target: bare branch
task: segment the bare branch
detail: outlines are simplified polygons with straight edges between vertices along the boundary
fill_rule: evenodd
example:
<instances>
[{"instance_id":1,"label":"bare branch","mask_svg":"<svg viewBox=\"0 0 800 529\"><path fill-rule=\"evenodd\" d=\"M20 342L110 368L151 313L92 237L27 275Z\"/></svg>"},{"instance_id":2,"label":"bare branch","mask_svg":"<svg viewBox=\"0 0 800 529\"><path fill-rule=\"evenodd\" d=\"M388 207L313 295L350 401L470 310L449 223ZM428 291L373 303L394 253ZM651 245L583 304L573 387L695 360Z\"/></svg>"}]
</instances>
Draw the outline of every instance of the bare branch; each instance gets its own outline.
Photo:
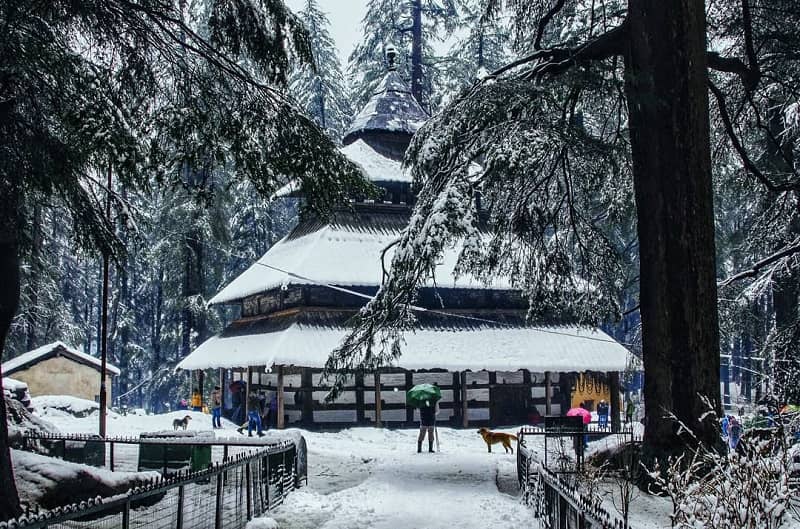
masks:
<instances>
[{"instance_id":1,"label":"bare branch","mask_svg":"<svg viewBox=\"0 0 800 529\"><path fill-rule=\"evenodd\" d=\"M800 241L789 245L769 256L753 264L750 269L738 273L718 283L718 287L724 287L736 281L747 278L754 277L762 270L768 266L784 258L800 252Z\"/></svg>"},{"instance_id":2,"label":"bare branch","mask_svg":"<svg viewBox=\"0 0 800 529\"><path fill-rule=\"evenodd\" d=\"M547 74L558 74L578 63L605 59L622 54L624 50L625 39L627 35L627 25L623 24L604 33L594 39L575 48L556 48L537 50L527 56L520 58L505 65L486 77L486 79L493 79L515 68L526 64L541 63L534 68L532 74L536 76Z\"/></svg>"},{"instance_id":3,"label":"bare branch","mask_svg":"<svg viewBox=\"0 0 800 529\"><path fill-rule=\"evenodd\" d=\"M534 43L534 50L541 50L541 39L542 39L547 26L553 17L562 10L565 4L566 0L557 0L555 5L540 19L537 30L537 32Z\"/></svg>"},{"instance_id":4,"label":"bare branch","mask_svg":"<svg viewBox=\"0 0 800 529\"><path fill-rule=\"evenodd\" d=\"M707 54L707 63L709 68L717 71L737 74L742 80L744 87L748 92L754 90L760 80L761 75L759 70L753 70L740 59L721 56L718 52L710 51Z\"/></svg>"},{"instance_id":5,"label":"bare branch","mask_svg":"<svg viewBox=\"0 0 800 529\"><path fill-rule=\"evenodd\" d=\"M764 185L771 191L778 193L793 190L795 186L787 184L777 184L773 182L765 175L760 170L750 158L745 148L742 144L735 132L731 118L727 108L725 98L720 89L709 80L708 85L717 102L725 130L734 148L738 154L746 170L755 176Z\"/></svg>"}]
</instances>

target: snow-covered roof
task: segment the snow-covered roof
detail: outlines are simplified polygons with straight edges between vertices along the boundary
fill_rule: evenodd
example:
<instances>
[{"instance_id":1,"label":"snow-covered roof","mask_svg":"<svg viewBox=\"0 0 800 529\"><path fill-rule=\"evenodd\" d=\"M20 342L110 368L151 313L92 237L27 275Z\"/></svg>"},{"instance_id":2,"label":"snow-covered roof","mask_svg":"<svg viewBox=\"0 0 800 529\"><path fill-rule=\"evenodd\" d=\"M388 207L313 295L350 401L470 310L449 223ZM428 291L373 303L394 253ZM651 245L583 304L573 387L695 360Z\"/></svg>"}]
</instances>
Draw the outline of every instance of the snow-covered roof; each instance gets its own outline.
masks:
<instances>
[{"instance_id":1,"label":"snow-covered roof","mask_svg":"<svg viewBox=\"0 0 800 529\"><path fill-rule=\"evenodd\" d=\"M423 313L419 315L417 330L406 333L401 355L395 366L413 370L441 368L451 371L472 370L503 371L525 369L537 372L550 371L623 371L627 365L628 350L599 329L574 325L536 326L524 323L524 316L513 319L494 314L497 324L440 316L429 317ZM231 368L235 367L287 365L319 368L324 367L329 355L349 332L344 314L334 318L303 312L291 318L280 317L263 319L232 326L223 333L206 341L177 365L181 369Z\"/></svg>"},{"instance_id":2,"label":"snow-covered roof","mask_svg":"<svg viewBox=\"0 0 800 529\"><path fill-rule=\"evenodd\" d=\"M380 154L365 142L360 139L340 149L343 154L362 168L367 178L373 182L388 181L406 182L410 183L412 180L410 172L405 170L400 161L393 160Z\"/></svg>"},{"instance_id":3,"label":"snow-covered roof","mask_svg":"<svg viewBox=\"0 0 800 529\"><path fill-rule=\"evenodd\" d=\"M300 225L293 232L270 248L260 259L241 274L210 300L210 304L233 302L278 287L290 284L322 283L343 286L377 286L381 284L383 270L380 253L391 243L398 239L401 230L407 221L407 216L372 214L352 222L319 223L312 226ZM435 279L437 288L467 288L512 289L506 278L498 278L492 283L487 285L468 276L454 277L453 273L460 249L451 248L445 254L440 265L436 270ZM386 251L385 262L387 268L391 261L395 246ZM291 276L286 271L297 275Z\"/></svg>"},{"instance_id":4,"label":"snow-covered roof","mask_svg":"<svg viewBox=\"0 0 800 529\"><path fill-rule=\"evenodd\" d=\"M342 139L345 144L349 143L358 137L359 133L368 131L389 132L398 132L413 135L429 117L413 96L408 86L395 70L390 70L377 87L373 95L364 107L357 115Z\"/></svg>"},{"instance_id":5,"label":"snow-covered roof","mask_svg":"<svg viewBox=\"0 0 800 529\"><path fill-rule=\"evenodd\" d=\"M16 371L23 369L37 362L58 354L71 358L76 361L95 367L99 370L101 367L101 360L98 358L77 350L68 346L62 342L56 341L20 355L7 361L2 364L2 370L4 374L11 374ZM106 367L108 372L114 375L119 375L120 371L117 367L107 362Z\"/></svg>"},{"instance_id":6,"label":"snow-covered roof","mask_svg":"<svg viewBox=\"0 0 800 529\"><path fill-rule=\"evenodd\" d=\"M357 164L363 171L365 178L373 182L395 182L412 183L411 173L403 167L401 162L384 156L376 151L364 141L359 139L341 148L340 151L350 160ZM273 194L272 198L279 198L288 197L301 190L300 180L292 179Z\"/></svg>"}]
</instances>

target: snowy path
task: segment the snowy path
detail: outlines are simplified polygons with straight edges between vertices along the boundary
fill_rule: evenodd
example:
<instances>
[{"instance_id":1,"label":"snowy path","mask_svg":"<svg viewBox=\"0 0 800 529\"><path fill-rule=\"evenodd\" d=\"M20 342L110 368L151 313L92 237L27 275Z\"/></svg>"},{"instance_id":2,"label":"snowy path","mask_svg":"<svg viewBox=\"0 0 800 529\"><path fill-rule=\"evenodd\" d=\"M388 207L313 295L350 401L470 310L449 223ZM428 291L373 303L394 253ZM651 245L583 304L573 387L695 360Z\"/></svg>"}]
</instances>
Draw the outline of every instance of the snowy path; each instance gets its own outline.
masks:
<instances>
[{"instance_id":1,"label":"snowy path","mask_svg":"<svg viewBox=\"0 0 800 529\"><path fill-rule=\"evenodd\" d=\"M515 456L498 453L488 454L481 439L474 430L440 429L441 452L416 454L416 430L378 430L371 428L357 428L335 433L304 432L309 448L309 486L291 493L285 504L270 514L282 529L391 528L485 528L488 522L522 527L531 526L535 523L531 510L521 504L515 494ZM498 491L498 476L502 489L509 493Z\"/></svg>"}]
</instances>

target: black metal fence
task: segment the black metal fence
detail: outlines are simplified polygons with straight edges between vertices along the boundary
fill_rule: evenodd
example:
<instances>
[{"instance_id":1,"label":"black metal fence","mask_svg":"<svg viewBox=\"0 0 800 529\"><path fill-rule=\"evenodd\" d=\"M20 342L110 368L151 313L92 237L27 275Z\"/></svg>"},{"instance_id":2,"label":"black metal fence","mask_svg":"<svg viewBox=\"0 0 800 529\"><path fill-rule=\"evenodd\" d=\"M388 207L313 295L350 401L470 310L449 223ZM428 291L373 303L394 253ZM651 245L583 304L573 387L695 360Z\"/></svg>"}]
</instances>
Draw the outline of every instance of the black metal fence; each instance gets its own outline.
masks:
<instances>
[{"instance_id":1,"label":"black metal fence","mask_svg":"<svg viewBox=\"0 0 800 529\"><path fill-rule=\"evenodd\" d=\"M258 438L240 438L222 439L211 437L110 437L102 438L98 435L84 434L53 434L34 432L25 435L22 439L22 449L46 454L72 462L107 468L113 471L138 471L151 470L158 471L165 476L173 474L179 470L202 470L212 463L224 463L231 457L244 452L275 445ZM305 461L305 440L298 436L297 442Z\"/></svg>"},{"instance_id":2,"label":"black metal fence","mask_svg":"<svg viewBox=\"0 0 800 529\"><path fill-rule=\"evenodd\" d=\"M582 493L574 483L574 475L578 470L555 472L547 467L545 460L536 458L530 443L526 443L526 435L529 441L532 436L545 435L545 447L548 436L555 437L559 436L568 438L568 445L578 452L573 463L582 465L582 455L586 432L563 431L559 432L547 432L543 429L523 429L518 433L517 470L523 501L532 508L542 528L553 529L626 529L625 523L617 517L608 512L597 498ZM600 431L589 434L600 435ZM632 437L633 433L625 432Z\"/></svg>"},{"instance_id":3,"label":"black metal fence","mask_svg":"<svg viewBox=\"0 0 800 529\"><path fill-rule=\"evenodd\" d=\"M632 425L621 425L617 430L610 427L601 427L594 423L586 425L582 423L582 417L553 417L547 416L545 420L544 426L533 427L529 426L523 427L518 434L521 446L526 444L526 438L540 438L544 440L541 461L545 468L556 473L580 473L583 469L585 453L589 442L615 436L622 443L634 441L635 437ZM519 451L518 453L518 467L521 463Z\"/></svg>"},{"instance_id":4,"label":"black metal fence","mask_svg":"<svg viewBox=\"0 0 800 529\"><path fill-rule=\"evenodd\" d=\"M269 511L283 502L286 495L300 485L306 477L305 442L288 441L261 447L252 447L247 451L227 457L225 461L213 463L203 470L189 471L180 470L120 495L109 498L97 498L47 511L29 512L16 520L0 523L0 529L78 528L117 529L147 528L160 529L243 529L248 521Z\"/></svg>"}]
</instances>

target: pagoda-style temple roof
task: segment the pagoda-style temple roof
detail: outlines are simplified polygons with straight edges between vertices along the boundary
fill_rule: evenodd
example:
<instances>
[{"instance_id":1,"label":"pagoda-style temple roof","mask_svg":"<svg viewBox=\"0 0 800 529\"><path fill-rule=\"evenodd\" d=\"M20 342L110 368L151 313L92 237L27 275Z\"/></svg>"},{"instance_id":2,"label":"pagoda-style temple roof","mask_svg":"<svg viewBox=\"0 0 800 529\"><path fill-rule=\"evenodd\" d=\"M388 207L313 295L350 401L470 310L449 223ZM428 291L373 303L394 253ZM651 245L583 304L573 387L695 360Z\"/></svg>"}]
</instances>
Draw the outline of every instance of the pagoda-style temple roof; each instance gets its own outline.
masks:
<instances>
[{"instance_id":1,"label":"pagoda-style temple roof","mask_svg":"<svg viewBox=\"0 0 800 529\"><path fill-rule=\"evenodd\" d=\"M410 138L427 120L428 116L413 96L408 86L400 76L396 70L390 70L385 76L364 108L357 114L343 139L343 143L348 144L356 140L366 132L389 132L406 134Z\"/></svg>"},{"instance_id":2,"label":"pagoda-style temple roof","mask_svg":"<svg viewBox=\"0 0 800 529\"><path fill-rule=\"evenodd\" d=\"M428 312L419 313L417 328L405 334L402 356L396 361L396 367L412 370L443 369L450 371L508 370L527 369L534 372L587 370L598 371L621 371L625 369L628 353L625 348L599 329L570 325L532 325L526 321L524 313L500 312L490 314L491 321L485 321L487 313L458 312L453 316ZM291 311L260 318L242 319L229 326L224 332L206 341L177 366L182 369L231 368L236 367L281 365L323 368L329 355L352 329L345 324L356 311L316 310Z\"/></svg>"},{"instance_id":3,"label":"pagoda-style temple roof","mask_svg":"<svg viewBox=\"0 0 800 529\"><path fill-rule=\"evenodd\" d=\"M210 304L241 303L240 318L198 347L177 366L182 369L237 368L280 365L321 368L351 330L346 324L378 289L392 260L396 242L409 221L413 199L410 176L400 164L412 136L428 118L392 65L396 52L387 50L388 72L371 99L356 117L343 140L342 152L364 170L366 176L385 191L382 203L353 198L352 209L339 211L326 220L303 215L298 226L210 300ZM532 372L561 371L624 371L628 357L628 350L598 329L570 324L564 319L532 323L526 320L528 298L505 277L493 277L488 285L469 276L454 276L460 247L447 248L429 283L422 285L415 304L428 310L418 311L416 328L406 333L402 355L395 366L408 370L437 369L463 371L528 369Z\"/></svg>"},{"instance_id":4,"label":"pagoda-style temple roof","mask_svg":"<svg viewBox=\"0 0 800 529\"><path fill-rule=\"evenodd\" d=\"M211 304L230 303L276 288L290 285L316 283L341 286L378 287L381 283L383 271L381 255L385 248L398 239L402 229L408 224L410 209L404 206L371 204L357 204L355 212L340 212L332 219L325 221L311 221L300 224L291 233L268 250L261 258L210 300ZM444 255L441 265L436 269L435 282L437 288L482 289L513 289L506 278L498 278L488 285L467 276L455 277L453 273L459 252L459 248L452 248ZM384 259L386 267L390 265L394 247L387 249Z\"/></svg>"}]
</instances>

